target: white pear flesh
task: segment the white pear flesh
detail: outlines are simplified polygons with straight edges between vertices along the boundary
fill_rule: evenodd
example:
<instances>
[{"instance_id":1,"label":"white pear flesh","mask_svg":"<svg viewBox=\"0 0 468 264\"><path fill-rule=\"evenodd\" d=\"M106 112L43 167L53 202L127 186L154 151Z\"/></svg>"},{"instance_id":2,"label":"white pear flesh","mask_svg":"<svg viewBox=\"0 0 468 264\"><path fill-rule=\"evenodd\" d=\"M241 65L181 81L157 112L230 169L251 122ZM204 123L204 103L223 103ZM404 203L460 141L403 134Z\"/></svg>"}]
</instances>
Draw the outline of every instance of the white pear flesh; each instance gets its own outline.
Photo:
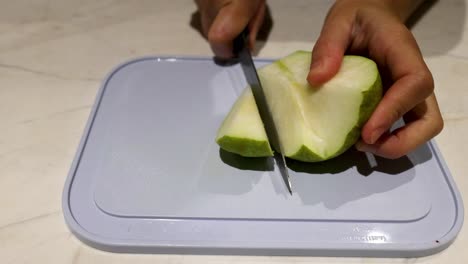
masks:
<instances>
[{"instance_id":1,"label":"white pear flesh","mask_svg":"<svg viewBox=\"0 0 468 264\"><path fill-rule=\"evenodd\" d=\"M278 131L282 153L289 158L307 162L316 162L330 159L341 154L351 147L359 138L362 127L374 110L382 96L382 85L380 75L376 63L368 58L357 56L345 56L338 72L332 79L318 87L311 87L306 80L310 67L312 53L304 51L298 51L259 69L258 72L268 105ZM247 87L237 101L219 129L216 141L225 150L249 157L271 156L272 154L264 128L250 87ZM279 146L272 146L275 150L280 151Z\"/></svg>"}]
</instances>

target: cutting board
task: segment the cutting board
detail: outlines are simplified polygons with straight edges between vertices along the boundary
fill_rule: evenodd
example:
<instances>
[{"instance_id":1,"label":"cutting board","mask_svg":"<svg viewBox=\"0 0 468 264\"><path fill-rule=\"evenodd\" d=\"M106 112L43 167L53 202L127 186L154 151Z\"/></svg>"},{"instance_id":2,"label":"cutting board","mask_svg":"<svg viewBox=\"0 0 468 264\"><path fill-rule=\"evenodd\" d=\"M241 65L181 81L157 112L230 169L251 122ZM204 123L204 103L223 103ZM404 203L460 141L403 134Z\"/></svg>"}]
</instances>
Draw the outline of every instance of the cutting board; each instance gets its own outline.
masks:
<instances>
[{"instance_id":1,"label":"cutting board","mask_svg":"<svg viewBox=\"0 0 468 264\"><path fill-rule=\"evenodd\" d=\"M274 163L269 158L246 158L220 150L215 141L216 132L231 107L246 85L241 68L237 64L222 65L209 58L149 57L134 60L118 66L107 76L99 92L64 188L63 207L67 224L77 237L94 247L115 252L217 254L409 257L433 254L449 246L460 230L463 220L463 205L455 184L434 141L430 141L406 156L396 160L387 160L351 149L337 158L322 163L309 163L287 160L294 194L290 196ZM257 68L267 64L272 60L256 60Z\"/></svg>"}]
</instances>

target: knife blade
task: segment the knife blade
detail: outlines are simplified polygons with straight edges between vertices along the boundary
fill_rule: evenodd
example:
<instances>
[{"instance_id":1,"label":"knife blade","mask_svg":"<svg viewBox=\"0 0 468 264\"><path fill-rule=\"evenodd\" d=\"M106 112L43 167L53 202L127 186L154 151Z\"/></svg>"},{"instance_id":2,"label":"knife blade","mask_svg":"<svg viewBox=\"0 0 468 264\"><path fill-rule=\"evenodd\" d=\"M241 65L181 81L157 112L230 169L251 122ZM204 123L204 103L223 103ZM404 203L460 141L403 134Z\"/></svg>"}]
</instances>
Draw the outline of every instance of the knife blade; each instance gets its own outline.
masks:
<instances>
[{"instance_id":1,"label":"knife blade","mask_svg":"<svg viewBox=\"0 0 468 264\"><path fill-rule=\"evenodd\" d=\"M273 157L288 191L292 196L292 187L284 155L283 154L283 149L279 137L277 127L274 122L274 120L265 97L264 91L262 86L247 44L248 38L248 31L244 30L234 41L233 45L234 47L234 53L237 57L245 76L247 82L251 88L256 103L259 111L260 116L265 128L268 139L271 145L276 147L278 151L274 151L274 155Z\"/></svg>"}]
</instances>

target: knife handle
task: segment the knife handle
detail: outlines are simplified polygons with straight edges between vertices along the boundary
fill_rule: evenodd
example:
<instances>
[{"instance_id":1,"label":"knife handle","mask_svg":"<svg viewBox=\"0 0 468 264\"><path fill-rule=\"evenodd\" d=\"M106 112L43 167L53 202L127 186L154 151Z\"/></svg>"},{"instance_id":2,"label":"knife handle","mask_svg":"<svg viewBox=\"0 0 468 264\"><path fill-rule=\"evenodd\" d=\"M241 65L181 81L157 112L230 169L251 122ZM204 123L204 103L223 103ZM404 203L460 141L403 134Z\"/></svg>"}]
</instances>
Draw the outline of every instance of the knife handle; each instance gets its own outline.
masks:
<instances>
[{"instance_id":1,"label":"knife handle","mask_svg":"<svg viewBox=\"0 0 468 264\"><path fill-rule=\"evenodd\" d=\"M247 45L249 33L247 26L234 40L233 43L233 54L236 56L238 56L239 52Z\"/></svg>"}]
</instances>

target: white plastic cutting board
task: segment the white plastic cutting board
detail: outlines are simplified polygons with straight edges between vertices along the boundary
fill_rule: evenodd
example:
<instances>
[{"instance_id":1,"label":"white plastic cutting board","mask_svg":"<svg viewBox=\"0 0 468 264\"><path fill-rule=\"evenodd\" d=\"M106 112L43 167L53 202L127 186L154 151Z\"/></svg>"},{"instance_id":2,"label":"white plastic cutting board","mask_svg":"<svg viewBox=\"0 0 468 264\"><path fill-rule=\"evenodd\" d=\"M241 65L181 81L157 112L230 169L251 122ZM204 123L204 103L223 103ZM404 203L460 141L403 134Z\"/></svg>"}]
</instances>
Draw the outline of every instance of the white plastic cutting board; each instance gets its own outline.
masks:
<instances>
[{"instance_id":1,"label":"white plastic cutting board","mask_svg":"<svg viewBox=\"0 0 468 264\"><path fill-rule=\"evenodd\" d=\"M280 176L269 159L249 159L221 151L214 141L219 125L246 84L239 65L221 66L209 59L171 58L145 58L122 65L109 75L100 92L65 188L64 201L67 222L78 236L92 245L112 251L149 252L171 252L230 253L234 252L259 254L344 255L368 255L379 256L422 255L435 252L447 246L455 238L463 219L461 200L449 173L433 142L428 143L409 155L398 160L388 160L377 158L352 150L337 158L326 162L311 164L288 160L294 195L289 195ZM257 61L259 67L270 61Z\"/></svg>"}]
</instances>

